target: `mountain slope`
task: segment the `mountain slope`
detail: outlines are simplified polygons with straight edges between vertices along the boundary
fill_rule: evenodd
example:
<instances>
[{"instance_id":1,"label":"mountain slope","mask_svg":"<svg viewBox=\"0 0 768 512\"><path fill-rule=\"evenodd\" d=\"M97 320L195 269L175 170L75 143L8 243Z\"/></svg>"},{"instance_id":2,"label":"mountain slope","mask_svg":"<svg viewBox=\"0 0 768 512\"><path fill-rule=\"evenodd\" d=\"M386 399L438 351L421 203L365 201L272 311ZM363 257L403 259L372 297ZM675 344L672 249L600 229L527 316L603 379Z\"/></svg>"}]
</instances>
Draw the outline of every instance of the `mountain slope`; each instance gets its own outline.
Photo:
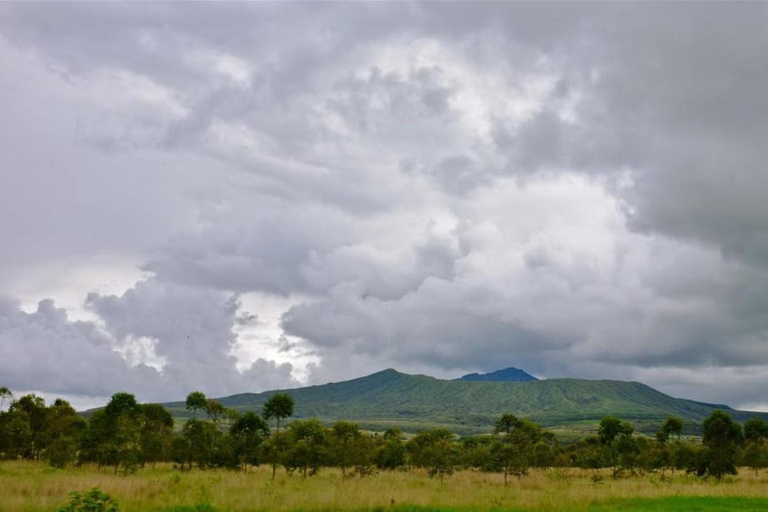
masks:
<instances>
[{"instance_id":1,"label":"mountain slope","mask_svg":"<svg viewBox=\"0 0 768 512\"><path fill-rule=\"evenodd\" d=\"M484 374L474 373L468 374L454 380L466 381L484 381L507 382L524 382L537 381L537 378L518 368L512 367Z\"/></svg>"},{"instance_id":2,"label":"mountain slope","mask_svg":"<svg viewBox=\"0 0 768 512\"><path fill-rule=\"evenodd\" d=\"M726 406L701 403L671 397L640 383L608 380L555 379L526 382L479 382L455 380L443 380L421 375L406 375L391 369L349 381L288 390L240 394L222 398L220 402L227 407L243 411L253 410L260 411L262 405L272 395L281 392L289 393L296 402L295 417L317 417L327 422L344 419L358 422L366 428L381 430L394 426L410 431L443 426L462 434L490 431L496 418L508 412L527 417L551 427L593 427L604 415L613 414L633 422L640 431L653 431L670 415L678 416L688 423L698 424L716 408L728 410L739 422L756 414L735 411ZM188 415L183 402L166 404L175 417L184 417Z\"/></svg>"}]
</instances>

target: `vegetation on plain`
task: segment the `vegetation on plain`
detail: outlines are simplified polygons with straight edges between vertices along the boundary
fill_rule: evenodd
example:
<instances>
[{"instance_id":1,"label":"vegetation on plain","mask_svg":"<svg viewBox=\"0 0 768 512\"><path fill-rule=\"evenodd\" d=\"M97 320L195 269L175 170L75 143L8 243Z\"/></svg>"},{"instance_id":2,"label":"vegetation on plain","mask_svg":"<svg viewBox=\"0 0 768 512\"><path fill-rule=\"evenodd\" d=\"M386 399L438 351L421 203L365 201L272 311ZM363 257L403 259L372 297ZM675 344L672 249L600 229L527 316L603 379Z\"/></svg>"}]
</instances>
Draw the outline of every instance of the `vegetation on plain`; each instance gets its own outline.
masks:
<instances>
[{"instance_id":1,"label":"vegetation on plain","mask_svg":"<svg viewBox=\"0 0 768 512\"><path fill-rule=\"evenodd\" d=\"M672 416L659 425L655 436L638 435L631 423L611 414L602 418L596 433L562 445L554 434L532 420L506 412L497 418L494 429L485 435L458 437L446 428L428 429L409 437L393 427L382 433L364 431L356 422L338 421L329 426L314 418L293 419L294 399L285 393L272 395L260 412L232 410L198 391L189 394L186 405L192 415L178 428L168 410L157 404L139 404L131 393L116 393L105 407L85 419L61 398L48 405L34 394L15 398L6 388L0 390L0 460L0 479L20 487L4 485L0 495L1 510L36 510L38 493L46 505L64 510L103 510L83 506L99 502L113 511L119 504L134 510L163 507L208 507L199 510L320 508L324 507L349 509L401 505L446 506L484 508L553 508L552 491L568 496L567 506L579 509L606 505L611 498L623 502L632 497L663 498L671 494L726 496L767 496L767 486L752 489L751 482L762 481L760 471L768 465L768 423L757 416L740 425L725 411L716 410L704 420L701 437L684 436L684 421ZM248 482L264 491L249 505L236 496L213 494L226 481L232 492L242 492ZM123 489L118 482L145 481L152 474L164 484L143 490L147 500ZM183 481L194 481L201 495L190 502L190 489L178 494L174 489ZM286 488L301 489L306 499L297 501L283 492ZM366 499L364 491L391 494L390 503L382 503L381 494ZM460 487L473 496L466 500L451 496ZM433 494L432 502L418 497L418 488ZM739 465L752 469L737 478ZM329 487L323 490L311 481L324 481ZM63 488L56 483L70 480L73 487ZM69 507L62 502L72 492ZM581 489L581 494L570 496L572 489ZM479 487L470 489L467 482L475 482Z\"/></svg>"}]
</instances>

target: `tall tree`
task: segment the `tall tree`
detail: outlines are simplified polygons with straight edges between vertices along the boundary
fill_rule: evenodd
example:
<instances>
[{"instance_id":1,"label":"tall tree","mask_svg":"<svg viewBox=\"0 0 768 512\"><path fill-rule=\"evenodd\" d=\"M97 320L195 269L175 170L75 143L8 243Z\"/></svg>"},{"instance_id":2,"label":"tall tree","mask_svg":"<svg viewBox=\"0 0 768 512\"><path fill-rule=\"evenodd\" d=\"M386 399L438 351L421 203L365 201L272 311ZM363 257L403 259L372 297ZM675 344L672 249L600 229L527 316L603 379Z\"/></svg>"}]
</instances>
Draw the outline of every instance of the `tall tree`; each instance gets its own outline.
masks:
<instances>
[{"instance_id":1,"label":"tall tree","mask_svg":"<svg viewBox=\"0 0 768 512\"><path fill-rule=\"evenodd\" d=\"M45 426L47 411L44 399L34 394L29 394L23 396L11 403L9 410L14 428L10 431L17 455L27 459L37 460L46 447L46 437Z\"/></svg>"},{"instance_id":2,"label":"tall tree","mask_svg":"<svg viewBox=\"0 0 768 512\"><path fill-rule=\"evenodd\" d=\"M542 431L539 425L527 419L519 419L511 414L505 414L496 421L495 434L502 436L490 449L503 468L505 485L508 484L508 475L522 476L526 474L534 459L535 447L543 437Z\"/></svg>"},{"instance_id":3,"label":"tall tree","mask_svg":"<svg viewBox=\"0 0 768 512\"><path fill-rule=\"evenodd\" d=\"M742 456L741 463L753 469L757 475L759 469L768 466L768 423L760 417L754 417L747 420L744 424L744 429L745 447Z\"/></svg>"},{"instance_id":4,"label":"tall tree","mask_svg":"<svg viewBox=\"0 0 768 512\"><path fill-rule=\"evenodd\" d=\"M236 442L236 448L240 463L246 471L248 465L259 465L259 453L261 445L269 437L269 426L263 419L253 412L248 412L234 421L230 431Z\"/></svg>"},{"instance_id":5,"label":"tall tree","mask_svg":"<svg viewBox=\"0 0 768 512\"><path fill-rule=\"evenodd\" d=\"M54 467L61 468L75 460L77 449L77 441L85 427L85 421L81 418L67 401L57 398L54 403L48 408L45 427L48 447L47 451L49 463Z\"/></svg>"},{"instance_id":6,"label":"tall tree","mask_svg":"<svg viewBox=\"0 0 768 512\"><path fill-rule=\"evenodd\" d=\"M141 425L140 430L141 460L142 466L147 463L151 463L154 466L156 462L167 460L169 455L173 438L173 432L174 422L173 418L167 409L159 404L146 404L141 407Z\"/></svg>"},{"instance_id":7,"label":"tall tree","mask_svg":"<svg viewBox=\"0 0 768 512\"><path fill-rule=\"evenodd\" d=\"M280 434L280 423L282 419L286 419L293 415L294 409L294 400L289 394L276 394L269 398L262 408L262 415L264 419L268 421L274 418L276 422L276 433ZM272 466L272 478L274 481L277 467L277 462L273 461ZM278 434L278 438L281 439Z\"/></svg>"},{"instance_id":8,"label":"tall tree","mask_svg":"<svg viewBox=\"0 0 768 512\"><path fill-rule=\"evenodd\" d=\"M741 426L733 421L729 414L721 410L715 410L703 423L703 444L705 448L704 456L698 470L699 475L711 475L719 479L728 474L737 474L736 461L738 447L743 443L743 432Z\"/></svg>"},{"instance_id":9,"label":"tall tree","mask_svg":"<svg viewBox=\"0 0 768 512\"><path fill-rule=\"evenodd\" d=\"M345 421L339 421L333 425L331 431L332 451L336 464L341 468L342 474L342 479L346 479L346 468L354 464L355 450L355 442L361 435L360 429L359 425Z\"/></svg>"},{"instance_id":10,"label":"tall tree","mask_svg":"<svg viewBox=\"0 0 768 512\"><path fill-rule=\"evenodd\" d=\"M115 466L115 473L120 468L126 473L134 472L140 463L141 453L141 417L142 409L132 394L121 392L113 395L104 410L105 417L106 439L110 449L114 451L112 462Z\"/></svg>"}]
</instances>

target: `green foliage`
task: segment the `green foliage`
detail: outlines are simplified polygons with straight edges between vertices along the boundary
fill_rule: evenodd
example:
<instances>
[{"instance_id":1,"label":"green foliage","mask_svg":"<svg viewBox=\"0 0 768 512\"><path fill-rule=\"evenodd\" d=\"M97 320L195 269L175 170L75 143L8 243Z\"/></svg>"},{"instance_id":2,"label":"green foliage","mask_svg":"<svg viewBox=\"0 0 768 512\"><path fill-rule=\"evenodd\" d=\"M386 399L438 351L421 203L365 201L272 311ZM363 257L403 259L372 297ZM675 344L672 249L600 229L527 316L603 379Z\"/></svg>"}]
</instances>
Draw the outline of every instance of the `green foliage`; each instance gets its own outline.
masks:
<instances>
[{"instance_id":1,"label":"green foliage","mask_svg":"<svg viewBox=\"0 0 768 512\"><path fill-rule=\"evenodd\" d=\"M663 444L667 442L672 438L679 440L683 430L683 421L677 417L668 417L665 421L660 430L656 433L656 437L659 442Z\"/></svg>"},{"instance_id":2,"label":"green foliage","mask_svg":"<svg viewBox=\"0 0 768 512\"><path fill-rule=\"evenodd\" d=\"M191 410L193 414L193 419L196 419L197 411L200 410L205 409L207 405L207 399L204 393L199 391L194 391L189 394L186 399L185 406L187 410Z\"/></svg>"},{"instance_id":3,"label":"green foliage","mask_svg":"<svg viewBox=\"0 0 768 512\"><path fill-rule=\"evenodd\" d=\"M414 466L425 468L431 477L439 476L441 483L446 475L452 475L459 460L457 447L454 442L454 436L448 429L435 429L429 431L421 432L409 441L407 447L411 462Z\"/></svg>"},{"instance_id":4,"label":"green foliage","mask_svg":"<svg viewBox=\"0 0 768 512\"><path fill-rule=\"evenodd\" d=\"M548 454L550 445L555 440L549 437L545 439L541 426L528 419L520 419L511 414L504 414L496 422L495 434L502 436L490 446L490 451L493 458L503 470L505 485L510 474L519 477L527 474L529 467L536 461L537 452L543 460L549 460Z\"/></svg>"},{"instance_id":5,"label":"green foliage","mask_svg":"<svg viewBox=\"0 0 768 512\"><path fill-rule=\"evenodd\" d=\"M281 393L272 396L264 403L262 411L263 417L268 421L274 418L276 421L277 430L280 431L280 424L281 420L291 417L294 413L294 400L290 395Z\"/></svg>"},{"instance_id":6,"label":"green foliage","mask_svg":"<svg viewBox=\"0 0 768 512\"><path fill-rule=\"evenodd\" d=\"M355 465L356 459L365 454L360 448L361 446L360 440L361 434L359 425L345 421L339 421L332 426L330 439L331 443L331 452L333 455L333 462L342 470L342 478L346 478L346 468Z\"/></svg>"},{"instance_id":7,"label":"green foliage","mask_svg":"<svg viewBox=\"0 0 768 512\"><path fill-rule=\"evenodd\" d=\"M299 470L303 477L316 475L323 464L326 455L327 443L326 429L319 420L315 419L293 421L288 428L290 446L282 461L289 473Z\"/></svg>"},{"instance_id":8,"label":"green foliage","mask_svg":"<svg viewBox=\"0 0 768 512\"><path fill-rule=\"evenodd\" d=\"M598 437L601 443L605 445L609 445L615 442L618 438L623 437L625 438L631 436L634 431L632 425L614 416L606 416L600 420L598 431Z\"/></svg>"},{"instance_id":9,"label":"green foliage","mask_svg":"<svg viewBox=\"0 0 768 512\"><path fill-rule=\"evenodd\" d=\"M357 422L366 430L382 431L394 426L411 433L443 426L461 435L488 433L501 412L508 411L546 426L591 427L595 425L606 415L615 415L634 424L639 432L653 434L668 417L673 415L683 420L691 433L717 406L669 397L641 383L616 381L597 381L574 379L551 379L533 382L484 382L450 381L424 376L402 374L394 370L387 370L369 376L348 381L290 390L290 395L296 402L294 414L302 418L317 417L327 424L340 420ZM219 399L223 406L241 411L261 411L266 402L280 393L268 392L257 394L241 394ZM191 416L183 402L166 405L175 417ZM746 420L751 414L729 411L739 421Z\"/></svg>"},{"instance_id":10,"label":"green foliage","mask_svg":"<svg viewBox=\"0 0 768 512\"><path fill-rule=\"evenodd\" d=\"M236 419L230 429L230 434L234 440L239 463L243 464L258 465L259 461L260 448L265 439L270 435L268 424L263 419L253 412L249 412L244 415Z\"/></svg>"},{"instance_id":11,"label":"green foliage","mask_svg":"<svg viewBox=\"0 0 768 512\"><path fill-rule=\"evenodd\" d=\"M744 436L741 426L733 421L729 414L717 409L703 423L703 444L706 450L702 455L698 469L700 475L710 475L719 479L728 474L737 474L736 461L738 447L743 443Z\"/></svg>"},{"instance_id":12,"label":"green foliage","mask_svg":"<svg viewBox=\"0 0 768 512\"><path fill-rule=\"evenodd\" d=\"M61 508L59 512L118 512L119 508L118 503L107 494L102 491L98 488L94 487L83 495L77 491L70 493L70 503L66 506Z\"/></svg>"},{"instance_id":13,"label":"green foliage","mask_svg":"<svg viewBox=\"0 0 768 512\"><path fill-rule=\"evenodd\" d=\"M758 417L754 417L747 420L744 424L744 437L747 442L763 442L768 441L768 423L762 418Z\"/></svg>"},{"instance_id":14,"label":"green foliage","mask_svg":"<svg viewBox=\"0 0 768 512\"><path fill-rule=\"evenodd\" d=\"M383 435L374 455L374 462L377 468L387 470L392 470L400 468L404 466L406 462L406 449L403 442L402 433L399 429L389 428Z\"/></svg>"}]
</instances>

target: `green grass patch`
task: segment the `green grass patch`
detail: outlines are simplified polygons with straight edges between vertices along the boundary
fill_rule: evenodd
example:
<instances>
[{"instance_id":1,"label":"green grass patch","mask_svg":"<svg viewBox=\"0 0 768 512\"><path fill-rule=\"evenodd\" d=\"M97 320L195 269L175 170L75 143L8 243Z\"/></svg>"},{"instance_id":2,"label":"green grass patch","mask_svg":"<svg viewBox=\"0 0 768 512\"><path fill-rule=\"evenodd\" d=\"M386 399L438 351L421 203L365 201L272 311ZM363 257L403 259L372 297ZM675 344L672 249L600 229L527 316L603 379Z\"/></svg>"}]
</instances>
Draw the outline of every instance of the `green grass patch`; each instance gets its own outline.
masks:
<instances>
[{"instance_id":1,"label":"green grass patch","mask_svg":"<svg viewBox=\"0 0 768 512\"><path fill-rule=\"evenodd\" d=\"M764 511L768 510L768 498L734 497L690 496L672 496L652 499L637 499L614 501L600 506L590 507L588 511L600 511L604 510L619 511L686 511L727 512L737 510L741 512Z\"/></svg>"}]
</instances>

